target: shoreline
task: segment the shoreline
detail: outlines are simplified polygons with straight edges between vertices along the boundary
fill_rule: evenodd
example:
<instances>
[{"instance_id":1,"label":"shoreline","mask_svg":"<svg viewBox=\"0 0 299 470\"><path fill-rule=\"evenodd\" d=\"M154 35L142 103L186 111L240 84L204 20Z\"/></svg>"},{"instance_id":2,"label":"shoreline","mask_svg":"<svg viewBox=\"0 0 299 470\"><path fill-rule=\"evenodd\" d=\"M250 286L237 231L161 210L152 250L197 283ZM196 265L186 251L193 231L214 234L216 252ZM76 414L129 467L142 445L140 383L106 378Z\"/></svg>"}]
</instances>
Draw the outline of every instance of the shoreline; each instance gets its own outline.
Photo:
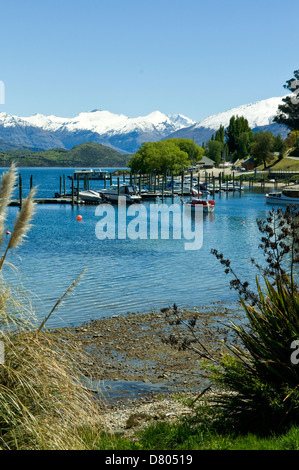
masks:
<instances>
[{"instance_id":1,"label":"shoreline","mask_svg":"<svg viewBox=\"0 0 299 470\"><path fill-rule=\"evenodd\" d=\"M189 310L178 310L182 322L178 322L172 308L162 308L160 312L140 313L129 313L90 321L79 326L55 328L52 332L59 340L70 341L78 352L78 358L83 351L86 358L83 362L79 360L78 365L82 374L86 379L86 386L98 396L103 397L108 406L112 406L129 401L150 398L154 395L168 395L180 393L200 393L208 384L198 364L202 358L194 349L201 350L205 356L208 350L217 360L224 351L228 352L223 343L230 343L233 339L228 325L229 320L238 321L243 314L237 307L229 308L223 304L215 306ZM196 318L194 332L199 342L195 342L194 337L187 325Z\"/></svg>"},{"instance_id":2,"label":"shoreline","mask_svg":"<svg viewBox=\"0 0 299 470\"><path fill-rule=\"evenodd\" d=\"M129 437L153 421L161 420L174 422L178 418L193 413L181 397L194 399L209 386L209 382L199 363L203 358L191 348L194 347L206 353L204 347L217 359L228 350L222 342L231 344L234 340L228 327L229 320L238 321L243 318L242 311L235 307L229 308L224 305L218 304L211 307L179 311L184 323L178 323L172 309L166 308L159 312L141 313L131 313L90 321L79 326L60 328L51 331L61 341L71 341L78 353L78 365L88 388L99 402L102 411L101 419L107 432L118 433ZM196 343L187 325L197 316L194 331L201 344ZM82 351L88 353L82 363Z\"/></svg>"}]
</instances>

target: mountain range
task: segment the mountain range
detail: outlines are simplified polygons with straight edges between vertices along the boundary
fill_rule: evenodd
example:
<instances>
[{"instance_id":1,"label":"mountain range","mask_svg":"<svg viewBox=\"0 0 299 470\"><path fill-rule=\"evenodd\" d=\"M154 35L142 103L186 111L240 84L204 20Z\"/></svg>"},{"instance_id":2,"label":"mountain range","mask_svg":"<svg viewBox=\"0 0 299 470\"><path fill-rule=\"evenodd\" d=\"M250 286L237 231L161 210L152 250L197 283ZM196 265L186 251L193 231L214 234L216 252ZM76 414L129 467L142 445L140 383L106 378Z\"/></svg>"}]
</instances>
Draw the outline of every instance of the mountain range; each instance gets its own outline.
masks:
<instances>
[{"instance_id":1,"label":"mountain range","mask_svg":"<svg viewBox=\"0 0 299 470\"><path fill-rule=\"evenodd\" d=\"M39 114L27 117L21 117L10 115L4 112L0 113L0 150L7 150L13 148L28 148L32 150L44 150L56 148L70 149L77 145L87 142L99 143L125 154L135 153L143 142L157 141L170 138L187 138L192 139L199 145L209 140L221 124L226 128L232 115L244 116L253 130L269 130L275 135L280 134L285 138L288 132L284 126L273 123L273 119L277 112L278 106L282 101L282 97L275 97L231 109L227 111L212 115L198 122L191 119L181 114L169 115L156 111L144 116L133 118L103 110L95 110L88 112L83 112L72 118L59 117L52 115L47 116Z\"/></svg>"}]
</instances>

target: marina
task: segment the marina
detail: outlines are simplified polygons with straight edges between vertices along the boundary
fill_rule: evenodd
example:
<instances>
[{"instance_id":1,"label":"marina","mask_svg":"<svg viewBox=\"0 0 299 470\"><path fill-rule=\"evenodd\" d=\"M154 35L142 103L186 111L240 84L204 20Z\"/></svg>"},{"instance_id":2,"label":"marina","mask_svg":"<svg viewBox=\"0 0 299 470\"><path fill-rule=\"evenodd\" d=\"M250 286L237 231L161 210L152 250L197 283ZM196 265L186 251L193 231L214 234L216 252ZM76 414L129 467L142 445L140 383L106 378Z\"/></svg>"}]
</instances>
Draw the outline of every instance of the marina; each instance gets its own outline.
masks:
<instances>
[{"instance_id":1,"label":"marina","mask_svg":"<svg viewBox=\"0 0 299 470\"><path fill-rule=\"evenodd\" d=\"M90 169L78 170L69 169L65 175L65 168L64 173L57 175L59 180L59 187L46 197L35 197L36 204L69 204L73 205L88 204L97 204L105 200L115 201L120 196L128 191L135 194L134 201L141 200L152 200L158 198L166 198L178 196L209 196L214 197L216 193L242 191L244 187L241 180L235 179L234 174L224 177L224 171L217 176L206 172L193 177L193 171L189 174L183 174L178 177L163 175L133 175L127 169L115 171L115 169L95 170ZM21 171L19 175L18 190L18 197L12 201L12 205L21 207L23 198L28 192L28 180L25 184ZM27 176L29 179L29 190L35 183L33 173ZM127 200L133 199L128 194ZM71 184L66 185L69 179Z\"/></svg>"},{"instance_id":2,"label":"marina","mask_svg":"<svg viewBox=\"0 0 299 470\"><path fill-rule=\"evenodd\" d=\"M219 302L226 305L237 301L237 295L229 287L229 280L216 259L211 254L211 249L216 248L230 258L240 277L251 280L256 272L250 262L251 256L261 262L262 256L258 247L259 233L256 222L257 217L266 217L270 207L265 200L265 188L261 183L254 186L245 183L242 191L223 191L207 198L215 201L215 210L203 217L203 245L199 250L189 251L184 250L184 240L171 237L167 240L157 239L120 238L99 240L95 233L99 218L96 213L97 204L77 203L77 194L74 194L74 206L67 184L64 196L64 177L68 182L67 176L73 174L74 169L56 168L21 168L22 184L22 199L28 195L31 185L37 186L36 201L38 202L32 228L29 233L28 239L18 250L17 254L11 253L9 260L15 265L24 286L33 296L33 304L38 318L43 318L75 278L86 268L86 272L72 296L68 297L49 321L49 327L77 325L93 319L125 314L129 312L150 312L176 303L179 307L197 308ZM179 206L189 199L191 194L183 196L159 189L157 184L155 193L159 198L158 202L169 206L174 203ZM16 205L9 208L9 221L7 229L11 231L14 218L19 208L19 188L15 187ZM142 200L142 204L147 210L147 214L140 216L140 224L148 215L150 206L155 198ZM94 181L88 190L96 190L104 187L104 181ZM14 283L14 273L6 268L5 275ZM124 178L116 174L112 178L115 185ZM53 197L59 188L61 178L62 196ZM117 205L115 205L115 228L118 228ZM132 218L127 217L128 229ZM130 179L126 174L126 182Z\"/></svg>"}]
</instances>

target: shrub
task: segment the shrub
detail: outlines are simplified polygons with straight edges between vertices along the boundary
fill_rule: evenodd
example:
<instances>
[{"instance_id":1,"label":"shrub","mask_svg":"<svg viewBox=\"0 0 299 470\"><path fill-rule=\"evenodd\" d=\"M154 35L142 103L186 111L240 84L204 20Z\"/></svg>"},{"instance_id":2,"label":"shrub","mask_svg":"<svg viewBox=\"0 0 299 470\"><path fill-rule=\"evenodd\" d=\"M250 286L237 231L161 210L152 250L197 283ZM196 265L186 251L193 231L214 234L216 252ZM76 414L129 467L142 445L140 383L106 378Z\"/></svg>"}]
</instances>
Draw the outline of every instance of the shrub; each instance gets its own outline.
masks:
<instances>
[{"instance_id":1,"label":"shrub","mask_svg":"<svg viewBox=\"0 0 299 470\"><path fill-rule=\"evenodd\" d=\"M280 209L270 211L269 217L265 220L258 220L258 226L262 234L260 247L264 252L266 260L266 267L262 267L252 260L262 274L264 285L263 289L256 277L257 292L249 290L249 283L242 283L231 267L230 262L215 250L213 252L224 266L226 274L233 274L231 286L239 291L240 301L246 315L247 322L241 325L231 324L232 331L239 337L241 346L228 345L231 355L225 355L217 366L210 367L212 383L220 388L220 393L216 393L212 400L231 425L241 427L247 431L251 429L262 431L275 430L299 421L299 366L291 360L293 341L299 340L299 293L295 278L295 268L298 260L298 211L289 207L284 211Z\"/></svg>"}]
</instances>

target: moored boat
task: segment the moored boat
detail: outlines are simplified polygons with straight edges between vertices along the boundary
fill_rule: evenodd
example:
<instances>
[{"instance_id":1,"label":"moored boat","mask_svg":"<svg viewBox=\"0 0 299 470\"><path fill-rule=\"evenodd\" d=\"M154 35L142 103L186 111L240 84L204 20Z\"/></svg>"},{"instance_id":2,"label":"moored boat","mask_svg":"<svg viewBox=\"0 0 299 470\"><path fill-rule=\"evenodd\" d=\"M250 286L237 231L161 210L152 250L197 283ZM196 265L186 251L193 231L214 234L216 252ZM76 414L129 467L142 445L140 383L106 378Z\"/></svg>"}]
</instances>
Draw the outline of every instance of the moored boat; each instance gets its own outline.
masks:
<instances>
[{"instance_id":1,"label":"moored boat","mask_svg":"<svg viewBox=\"0 0 299 470\"><path fill-rule=\"evenodd\" d=\"M290 204L290 205L294 204L299 206L299 186L297 185L293 185L295 186L291 186L283 188L282 191L273 193L266 194L265 197L267 203L276 204Z\"/></svg>"},{"instance_id":2,"label":"moored boat","mask_svg":"<svg viewBox=\"0 0 299 470\"><path fill-rule=\"evenodd\" d=\"M138 202L141 200L141 196L137 193L137 191L134 186L127 184L123 184L125 185L121 185L118 189L118 185L113 185L109 188L100 190L99 193L103 199L109 201L113 202L117 202L119 196L124 197L126 198L126 202L133 203Z\"/></svg>"},{"instance_id":3,"label":"moored boat","mask_svg":"<svg viewBox=\"0 0 299 470\"><path fill-rule=\"evenodd\" d=\"M82 180L86 178L90 180L104 180L105 176L109 173L105 170L102 170L84 169L82 170L77 170L75 171L73 176L68 176L69 179L71 179L78 180L76 179Z\"/></svg>"},{"instance_id":4,"label":"moored boat","mask_svg":"<svg viewBox=\"0 0 299 470\"><path fill-rule=\"evenodd\" d=\"M79 196L82 201L90 203L98 203L102 202L102 198L99 192L98 192L91 190L87 190L85 191L79 191Z\"/></svg>"},{"instance_id":5,"label":"moored boat","mask_svg":"<svg viewBox=\"0 0 299 470\"><path fill-rule=\"evenodd\" d=\"M192 197L190 200L185 202L184 204L193 207L202 206L203 210L204 213L213 212L215 208L215 201L213 200L202 199L198 197Z\"/></svg>"}]
</instances>

